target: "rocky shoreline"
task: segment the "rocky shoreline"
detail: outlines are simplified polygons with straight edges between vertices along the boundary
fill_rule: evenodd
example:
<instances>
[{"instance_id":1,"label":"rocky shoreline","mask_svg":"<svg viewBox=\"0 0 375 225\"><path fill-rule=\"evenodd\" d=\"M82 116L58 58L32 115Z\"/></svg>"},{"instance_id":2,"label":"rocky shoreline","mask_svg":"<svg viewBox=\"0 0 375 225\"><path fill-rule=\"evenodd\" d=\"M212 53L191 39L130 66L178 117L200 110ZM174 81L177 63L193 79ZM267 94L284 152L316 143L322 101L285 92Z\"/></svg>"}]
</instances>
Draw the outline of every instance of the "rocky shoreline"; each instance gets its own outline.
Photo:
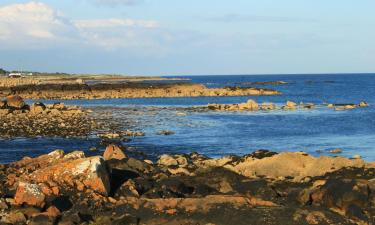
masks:
<instances>
[{"instance_id":1,"label":"rocky shoreline","mask_svg":"<svg viewBox=\"0 0 375 225\"><path fill-rule=\"evenodd\" d=\"M316 158L304 153L278 153L262 150L241 157L231 156L214 159L195 153L187 155L164 155L154 162L148 159L129 157L125 146L108 145L103 155L86 157L83 152L76 151L65 154L61 149L35 158L28 157L10 164L0 166L0 224L57 224L61 225L72 224L375 224L375 163L367 163L360 159L352 159L324 156Z\"/></svg>"},{"instance_id":2,"label":"rocky shoreline","mask_svg":"<svg viewBox=\"0 0 375 225\"><path fill-rule=\"evenodd\" d=\"M121 98L140 98L163 97L188 97L211 96L237 96L260 95L277 95L282 94L275 90L255 88L247 87L248 88L238 87L214 88L208 88L201 84L179 83L168 84L158 83L153 84L147 83L101 83L89 85L85 84L73 83L75 84L47 84L25 85L10 87L0 87L0 97L5 97L11 95L18 95L26 99L98 99Z\"/></svg>"},{"instance_id":3,"label":"rocky shoreline","mask_svg":"<svg viewBox=\"0 0 375 225\"><path fill-rule=\"evenodd\" d=\"M27 137L82 137L87 136L95 129L96 125L95 120L88 115L88 112L77 106L67 106L62 103L48 104L46 105L40 102L35 103L28 106L20 96L9 96L4 100L0 101L0 124L2 125L0 128L0 138Z\"/></svg>"}]
</instances>

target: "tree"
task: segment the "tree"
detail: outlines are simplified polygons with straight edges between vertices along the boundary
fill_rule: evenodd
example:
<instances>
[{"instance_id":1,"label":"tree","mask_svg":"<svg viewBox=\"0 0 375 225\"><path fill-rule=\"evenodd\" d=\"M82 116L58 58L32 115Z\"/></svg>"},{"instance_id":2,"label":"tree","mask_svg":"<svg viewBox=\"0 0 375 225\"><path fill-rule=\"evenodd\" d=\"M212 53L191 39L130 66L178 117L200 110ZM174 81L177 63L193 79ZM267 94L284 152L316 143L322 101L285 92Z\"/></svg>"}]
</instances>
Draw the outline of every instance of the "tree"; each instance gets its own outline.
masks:
<instances>
[{"instance_id":1,"label":"tree","mask_svg":"<svg viewBox=\"0 0 375 225\"><path fill-rule=\"evenodd\" d=\"M0 69L0 74L4 74L3 75L7 73L7 71L1 68Z\"/></svg>"}]
</instances>

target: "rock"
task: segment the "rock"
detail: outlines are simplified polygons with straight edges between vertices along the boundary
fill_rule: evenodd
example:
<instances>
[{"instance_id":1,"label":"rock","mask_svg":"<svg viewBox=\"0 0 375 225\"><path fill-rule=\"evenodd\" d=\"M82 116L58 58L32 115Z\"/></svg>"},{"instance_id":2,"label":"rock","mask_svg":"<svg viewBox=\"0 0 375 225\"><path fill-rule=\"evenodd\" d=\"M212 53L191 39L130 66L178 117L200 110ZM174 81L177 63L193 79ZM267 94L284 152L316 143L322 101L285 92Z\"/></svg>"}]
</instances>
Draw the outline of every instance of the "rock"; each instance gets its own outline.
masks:
<instances>
[{"instance_id":1,"label":"rock","mask_svg":"<svg viewBox=\"0 0 375 225\"><path fill-rule=\"evenodd\" d=\"M27 220L25 216L22 212L16 211L11 211L10 213L1 218L0 223L11 224L26 224Z\"/></svg>"},{"instance_id":2,"label":"rock","mask_svg":"<svg viewBox=\"0 0 375 225\"><path fill-rule=\"evenodd\" d=\"M9 109L0 109L0 115L4 116L7 115L11 113L11 110Z\"/></svg>"},{"instance_id":3,"label":"rock","mask_svg":"<svg viewBox=\"0 0 375 225\"><path fill-rule=\"evenodd\" d=\"M0 100L0 109L3 108L5 108L7 104L7 102L3 100Z\"/></svg>"},{"instance_id":4,"label":"rock","mask_svg":"<svg viewBox=\"0 0 375 225\"><path fill-rule=\"evenodd\" d=\"M82 151L74 151L72 152L67 154L62 158L72 160L85 158L85 153Z\"/></svg>"},{"instance_id":5,"label":"rock","mask_svg":"<svg viewBox=\"0 0 375 225\"><path fill-rule=\"evenodd\" d=\"M359 103L359 107L368 107L369 105L367 102L363 101Z\"/></svg>"},{"instance_id":6,"label":"rock","mask_svg":"<svg viewBox=\"0 0 375 225\"><path fill-rule=\"evenodd\" d=\"M183 167L188 165L188 161L186 157L179 155L172 156L168 155L162 155L157 162L158 165L167 166L167 167L172 166L178 166Z\"/></svg>"},{"instance_id":7,"label":"rock","mask_svg":"<svg viewBox=\"0 0 375 225\"><path fill-rule=\"evenodd\" d=\"M90 146L89 151L95 152L98 151L97 147L93 147L95 146L91 147Z\"/></svg>"},{"instance_id":8,"label":"rock","mask_svg":"<svg viewBox=\"0 0 375 225\"><path fill-rule=\"evenodd\" d=\"M25 106L25 102L24 102L23 98L19 97L21 96L15 95L11 95L13 96L8 96L7 99L7 106L13 108L17 109L21 109Z\"/></svg>"},{"instance_id":9,"label":"rock","mask_svg":"<svg viewBox=\"0 0 375 225\"><path fill-rule=\"evenodd\" d=\"M271 103L262 103L261 108L263 110L275 110L276 108L275 104Z\"/></svg>"},{"instance_id":10,"label":"rock","mask_svg":"<svg viewBox=\"0 0 375 225\"><path fill-rule=\"evenodd\" d=\"M65 104L61 102L57 103L54 103L52 107L54 109L61 110L65 109Z\"/></svg>"},{"instance_id":11,"label":"rock","mask_svg":"<svg viewBox=\"0 0 375 225\"><path fill-rule=\"evenodd\" d=\"M54 225L56 220L56 217L53 217L49 215L46 213L40 213L32 216L28 225Z\"/></svg>"},{"instance_id":12,"label":"rock","mask_svg":"<svg viewBox=\"0 0 375 225\"><path fill-rule=\"evenodd\" d=\"M129 180L124 183L117 189L115 195L113 195L117 198L122 197L120 196L124 196L139 197L140 196L135 183L133 180Z\"/></svg>"},{"instance_id":13,"label":"rock","mask_svg":"<svg viewBox=\"0 0 375 225\"><path fill-rule=\"evenodd\" d=\"M71 160L54 163L54 165L44 168L38 170L34 172L29 176L31 180L35 181L40 183L53 181L59 184L74 186L75 182L79 182L83 184L85 188L89 189L101 194L106 195L110 192L110 185L109 176L104 159L101 157L95 156L93 157Z\"/></svg>"},{"instance_id":14,"label":"rock","mask_svg":"<svg viewBox=\"0 0 375 225\"><path fill-rule=\"evenodd\" d=\"M323 185L313 188L308 191L310 201L306 202L314 205L324 206L335 209L346 215L350 218L357 220L366 220L366 217L363 213L363 209L369 208L369 203L368 201L370 194L368 183L369 182L365 180L355 179L328 179Z\"/></svg>"},{"instance_id":15,"label":"rock","mask_svg":"<svg viewBox=\"0 0 375 225\"><path fill-rule=\"evenodd\" d=\"M312 103L300 103L300 107L304 109L314 109L315 107L316 106Z\"/></svg>"},{"instance_id":16,"label":"rock","mask_svg":"<svg viewBox=\"0 0 375 225\"><path fill-rule=\"evenodd\" d=\"M259 109L259 107L258 103L251 99L247 101L247 106L249 110L254 110L252 111L257 110Z\"/></svg>"},{"instance_id":17,"label":"rock","mask_svg":"<svg viewBox=\"0 0 375 225\"><path fill-rule=\"evenodd\" d=\"M38 102L33 104L30 106L30 113L39 114L45 111L46 110L46 106L42 103Z\"/></svg>"},{"instance_id":18,"label":"rock","mask_svg":"<svg viewBox=\"0 0 375 225\"><path fill-rule=\"evenodd\" d=\"M5 200L6 199L0 199L0 211L5 210L9 208Z\"/></svg>"},{"instance_id":19,"label":"rock","mask_svg":"<svg viewBox=\"0 0 375 225\"><path fill-rule=\"evenodd\" d=\"M316 158L305 153L297 153L285 152L261 159L247 158L235 165L226 165L225 167L231 170L248 177L263 176L272 178L285 177L293 177L294 181L300 181L306 177L312 177L321 176L329 172L336 171L345 167L352 167L361 168L365 166L365 162L360 159L350 159L339 157L333 157L323 156Z\"/></svg>"},{"instance_id":20,"label":"rock","mask_svg":"<svg viewBox=\"0 0 375 225\"><path fill-rule=\"evenodd\" d=\"M14 204L19 205L26 204L30 206L34 206L42 208L45 204L45 200L46 196L43 193L38 185L28 183L20 182L16 191L16 194L14 198Z\"/></svg>"},{"instance_id":21,"label":"rock","mask_svg":"<svg viewBox=\"0 0 375 225\"><path fill-rule=\"evenodd\" d=\"M297 105L296 103L291 101L287 101L286 105L282 107L284 108L282 109L289 110L295 110Z\"/></svg>"},{"instance_id":22,"label":"rock","mask_svg":"<svg viewBox=\"0 0 375 225\"><path fill-rule=\"evenodd\" d=\"M338 154L343 152L343 150L341 149L337 149L339 148L335 149L327 150L331 153Z\"/></svg>"},{"instance_id":23,"label":"rock","mask_svg":"<svg viewBox=\"0 0 375 225\"><path fill-rule=\"evenodd\" d=\"M363 158L359 155L355 155L351 158L356 159L360 159Z\"/></svg>"},{"instance_id":24,"label":"rock","mask_svg":"<svg viewBox=\"0 0 375 225\"><path fill-rule=\"evenodd\" d=\"M170 135L176 134L174 133L176 132L166 130L162 130L162 131L157 132L157 135L167 135L165 136Z\"/></svg>"},{"instance_id":25,"label":"rock","mask_svg":"<svg viewBox=\"0 0 375 225\"><path fill-rule=\"evenodd\" d=\"M127 158L126 154L124 152L122 149L122 147L115 145L108 145L103 155L104 159L107 160L114 159L121 160Z\"/></svg>"}]
</instances>

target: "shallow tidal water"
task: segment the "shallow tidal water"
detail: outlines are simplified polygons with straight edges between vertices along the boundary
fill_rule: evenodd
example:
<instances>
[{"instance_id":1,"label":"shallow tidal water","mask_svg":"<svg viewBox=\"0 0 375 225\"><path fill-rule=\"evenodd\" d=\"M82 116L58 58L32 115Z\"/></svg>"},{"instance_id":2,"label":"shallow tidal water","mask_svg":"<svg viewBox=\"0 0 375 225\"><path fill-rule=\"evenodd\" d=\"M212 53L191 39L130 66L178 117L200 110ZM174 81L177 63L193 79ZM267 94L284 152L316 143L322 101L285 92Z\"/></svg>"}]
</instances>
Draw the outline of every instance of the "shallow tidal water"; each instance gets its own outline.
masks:
<instances>
[{"instance_id":1,"label":"shallow tidal water","mask_svg":"<svg viewBox=\"0 0 375 225\"><path fill-rule=\"evenodd\" d=\"M119 121L123 118L134 122L133 130L143 130L147 136L133 138L131 142L125 144L143 151L153 158L164 153L188 153L192 151L196 151L212 157L218 157L230 154L243 155L259 149L267 149L277 151L304 151L314 155L333 155L329 153L318 153L317 150L326 150L334 148L340 148L344 150L341 156L349 157L358 154L368 161L375 161L375 74L340 74L335 75L305 75L229 76L198 76L190 77L194 83L201 83L210 87L239 86L252 86L275 89L281 91L284 95L276 96L205 97L185 98L118 99L102 100L77 100L63 101L67 104L81 105L96 110L100 108L112 109ZM26 155L34 156L49 152L55 149L62 149L69 151L80 149L86 151L93 146L99 147L97 138L93 137L86 139L24 139L0 140L0 163L5 163L19 159ZM313 110L309 110L258 112L227 112L197 111L189 109L189 107L206 105L210 103L238 103L246 101L251 98L259 102L273 102L280 106L288 100L299 102L321 104L325 102L332 103L357 103L364 101L369 103L370 107L344 111L337 111L323 107L319 107ZM285 85L249 85L245 82L266 81L280 81L289 82ZM165 136L156 135L161 130L175 131L175 135Z\"/></svg>"}]
</instances>

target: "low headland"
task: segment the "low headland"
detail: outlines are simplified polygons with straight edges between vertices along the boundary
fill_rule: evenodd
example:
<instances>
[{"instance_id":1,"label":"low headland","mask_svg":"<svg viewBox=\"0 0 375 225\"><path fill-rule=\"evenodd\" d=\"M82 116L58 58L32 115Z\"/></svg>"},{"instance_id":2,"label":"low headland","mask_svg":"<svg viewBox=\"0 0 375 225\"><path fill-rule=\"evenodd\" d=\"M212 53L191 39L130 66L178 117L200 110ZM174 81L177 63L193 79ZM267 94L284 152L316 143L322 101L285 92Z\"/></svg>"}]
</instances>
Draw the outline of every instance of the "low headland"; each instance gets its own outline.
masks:
<instances>
[{"instance_id":1,"label":"low headland","mask_svg":"<svg viewBox=\"0 0 375 225\"><path fill-rule=\"evenodd\" d=\"M237 87L237 86L221 88L208 88L201 84L196 84L185 82L181 82L185 79L156 77L154 78L134 77L127 77L115 76L111 77L105 76L87 76L89 75L70 78L55 76L44 76L40 77L36 76L24 78L10 78L4 77L0 78L0 97L5 97L11 95L18 95L26 99L98 99L121 98L139 98L162 97L188 97L211 96L236 96L259 95L277 95L282 94L278 91L264 88L246 87ZM168 83L158 82L149 82L152 81L168 81Z\"/></svg>"}]
</instances>

